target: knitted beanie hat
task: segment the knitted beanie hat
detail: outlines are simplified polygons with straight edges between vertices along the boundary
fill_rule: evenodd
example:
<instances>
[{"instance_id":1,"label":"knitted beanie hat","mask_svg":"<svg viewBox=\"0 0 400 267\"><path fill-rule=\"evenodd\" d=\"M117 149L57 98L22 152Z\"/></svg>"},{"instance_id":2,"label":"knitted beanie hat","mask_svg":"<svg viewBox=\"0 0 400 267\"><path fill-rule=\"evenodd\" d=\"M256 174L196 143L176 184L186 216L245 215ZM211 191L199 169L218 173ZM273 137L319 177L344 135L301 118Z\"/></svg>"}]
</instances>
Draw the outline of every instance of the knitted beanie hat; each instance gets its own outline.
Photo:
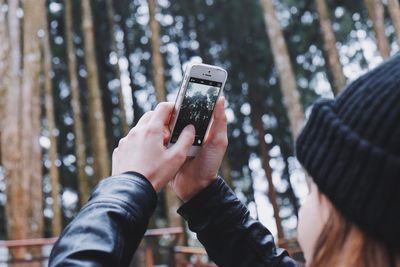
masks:
<instances>
[{"instance_id":1,"label":"knitted beanie hat","mask_svg":"<svg viewBox=\"0 0 400 267\"><path fill-rule=\"evenodd\" d=\"M324 100L317 102L314 106L308 122L297 140L296 149L298 159L311 176L321 192L325 194L339 211L349 220L356 224L366 233L394 249L400 249L400 53L353 82L334 100Z\"/></svg>"}]
</instances>

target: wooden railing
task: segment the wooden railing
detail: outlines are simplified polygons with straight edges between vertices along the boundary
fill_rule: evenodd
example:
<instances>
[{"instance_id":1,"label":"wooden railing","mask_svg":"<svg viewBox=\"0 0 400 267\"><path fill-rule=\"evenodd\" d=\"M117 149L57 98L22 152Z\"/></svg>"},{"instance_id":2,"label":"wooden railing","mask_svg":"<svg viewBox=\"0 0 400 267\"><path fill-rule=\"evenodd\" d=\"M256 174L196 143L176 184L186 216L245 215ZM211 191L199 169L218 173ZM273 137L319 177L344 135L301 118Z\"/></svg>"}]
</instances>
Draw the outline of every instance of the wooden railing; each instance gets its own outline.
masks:
<instances>
[{"instance_id":1,"label":"wooden railing","mask_svg":"<svg viewBox=\"0 0 400 267\"><path fill-rule=\"evenodd\" d=\"M0 241L0 248L7 248L10 250L23 247L24 248L52 246L58 238L56 236L51 238L44 238L21 240L8 240ZM197 247L179 246L173 241L169 250L171 259L170 266L182 267L187 266L184 262L175 260L177 255L193 255L199 257L207 255L205 248ZM145 238L158 237L169 235L173 237L173 240L177 240L184 233L182 227L172 227L168 228L150 229L145 232ZM297 241L294 238L289 240L278 240L278 246L284 248L298 261L303 262L302 258L303 256ZM47 260L49 255L42 255L44 256L27 259L12 259L0 260L0 263L18 263L41 262ZM154 267L154 250L151 246L145 245L146 267ZM213 267L217 265L209 263L202 263L200 260L190 266L199 267Z\"/></svg>"},{"instance_id":2,"label":"wooden railing","mask_svg":"<svg viewBox=\"0 0 400 267\"><path fill-rule=\"evenodd\" d=\"M51 246L57 241L58 237L54 237L50 238L43 238L20 240L6 240L0 241L0 248L6 248L10 250L18 248L23 248L38 247ZM174 237L176 239L181 235L183 235L183 229L180 227L172 227L168 228L150 229L146 231L144 236L145 238L158 237L169 235ZM176 254L202 255L206 255L206 251L202 248L196 247L191 247L177 246L173 245L171 248L171 257L175 257ZM0 260L0 263L21 263L42 262L48 259L49 255L44 255L40 257L34 257L27 259L14 258L12 259ZM149 246L146 246L146 267L150 267L154 266L153 248ZM175 264L171 266L184 266L179 263L174 261ZM197 266L213 266L211 265L194 265Z\"/></svg>"},{"instance_id":3,"label":"wooden railing","mask_svg":"<svg viewBox=\"0 0 400 267\"><path fill-rule=\"evenodd\" d=\"M49 245L53 245L56 241L59 238L55 237L52 237L54 238L40 238L36 239L16 240L8 240L0 241L0 247L6 247L10 249L14 248L25 247L44 246Z\"/></svg>"}]
</instances>

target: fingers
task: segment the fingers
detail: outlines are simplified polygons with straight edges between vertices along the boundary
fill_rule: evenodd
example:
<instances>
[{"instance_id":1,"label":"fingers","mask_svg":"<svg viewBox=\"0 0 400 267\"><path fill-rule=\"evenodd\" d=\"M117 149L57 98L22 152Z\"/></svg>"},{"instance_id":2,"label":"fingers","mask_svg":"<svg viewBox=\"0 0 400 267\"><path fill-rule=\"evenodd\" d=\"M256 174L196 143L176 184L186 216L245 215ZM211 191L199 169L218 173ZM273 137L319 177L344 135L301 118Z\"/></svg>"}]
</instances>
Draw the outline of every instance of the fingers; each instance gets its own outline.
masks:
<instances>
[{"instance_id":1,"label":"fingers","mask_svg":"<svg viewBox=\"0 0 400 267\"><path fill-rule=\"evenodd\" d=\"M160 102L155 109L151 119L150 122L152 124L156 127L163 127L163 126L168 124L171 114L173 111L174 107L174 103L172 102Z\"/></svg>"},{"instance_id":2,"label":"fingers","mask_svg":"<svg viewBox=\"0 0 400 267\"><path fill-rule=\"evenodd\" d=\"M163 139L164 145L167 145L169 140L171 136L171 133L168 127L166 126L164 126L163 135Z\"/></svg>"},{"instance_id":3,"label":"fingers","mask_svg":"<svg viewBox=\"0 0 400 267\"><path fill-rule=\"evenodd\" d=\"M213 116L214 120L226 120L226 117L224 109L225 103L225 98L226 97L222 96L217 100L217 102L214 109Z\"/></svg>"},{"instance_id":4,"label":"fingers","mask_svg":"<svg viewBox=\"0 0 400 267\"><path fill-rule=\"evenodd\" d=\"M209 131L207 139L207 143L211 143L215 145L222 145L226 146L227 144L227 118L224 109L224 105L225 101L224 97L222 97L217 101L213 114L213 121Z\"/></svg>"},{"instance_id":5,"label":"fingers","mask_svg":"<svg viewBox=\"0 0 400 267\"><path fill-rule=\"evenodd\" d=\"M135 127L138 126L146 124L152 117L154 112L155 111L149 111L142 115L142 116L137 123Z\"/></svg>"},{"instance_id":6,"label":"fingers","mask_svg":"<svg viewBox=\"0 0 400 267\"><path fill-rule=\"evenodd\" d=\"M195 137L195 129L193 125L189 125L184 128L179 137L177 141L169 150L170 156L178 161L180 164L184 162L186 158L186 156L194 141Z\"/></svg>"}]
</instances>

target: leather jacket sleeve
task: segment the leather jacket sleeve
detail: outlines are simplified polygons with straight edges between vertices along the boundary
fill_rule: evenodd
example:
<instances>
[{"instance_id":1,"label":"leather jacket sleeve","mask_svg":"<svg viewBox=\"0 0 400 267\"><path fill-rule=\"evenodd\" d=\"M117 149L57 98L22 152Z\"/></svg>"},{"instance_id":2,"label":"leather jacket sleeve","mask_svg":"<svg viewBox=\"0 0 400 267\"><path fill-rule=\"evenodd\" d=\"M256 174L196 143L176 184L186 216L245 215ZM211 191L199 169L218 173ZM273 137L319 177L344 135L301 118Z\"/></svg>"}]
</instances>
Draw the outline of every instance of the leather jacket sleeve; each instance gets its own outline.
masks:
<instances>
[{"instance_id":1,"label":"leather jacket sleeve","mask_svg":"<svg viewBox=\"0 0 400 267\"><path fill-rule=\"evenodd\" d=\"M190 230L196 233L199 240L204 246L209 256L218 266L223 267L249 266L254 267L260 266L293 267L298 266L296 262L289 257L286 251L276 248L272 234L259 222L251 218L248 209L238 199L234 193L226 184L222 178L219 178L179 208L178 213L185 218L188 222Z\"/></svg>"},{"instance_id":2,"label":"leather jacket sleeve","mask_svg":"<svg viewBox=\"0 0 400 267\"><path fill-rule=\"evenodd\" d=\"M157 201L157 196L155 191L149 181L143 175L133 172L129 172L116 176L107 178L100 182L92 194L88 202L82 209L73 221L67 226L54 246L49 259L49 266L53 267L68 266L128 266L137 247L145 232L149 218L154 211Z\"/></svg>"}]
</instances>

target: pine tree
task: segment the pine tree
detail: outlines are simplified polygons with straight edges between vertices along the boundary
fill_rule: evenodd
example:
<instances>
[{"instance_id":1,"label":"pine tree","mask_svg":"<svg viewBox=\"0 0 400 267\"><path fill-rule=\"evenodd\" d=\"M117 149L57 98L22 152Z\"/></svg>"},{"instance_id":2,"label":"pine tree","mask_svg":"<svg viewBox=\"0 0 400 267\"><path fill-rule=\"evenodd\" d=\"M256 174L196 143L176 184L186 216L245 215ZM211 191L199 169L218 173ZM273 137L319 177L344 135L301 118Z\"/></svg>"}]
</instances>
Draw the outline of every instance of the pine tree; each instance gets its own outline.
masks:
<instances>
[{"instance_id":1,"label":"pine tree","mask_svg":"<svg viewBox=\"0 0 400 267\"><path fill-rule=\"evenodd\" d=\"M23 3L24 16L23 23L23 36L24 40L23 53L23 63L21 105L21 150L22 182L23 186L26 190L29 201L27 204L27 215L24 223L28 224L27 235L28 238L39 238L43 236L43 206L42 201L43 197L42 186L42 157L41 148L39 142L41 130L41 123L40 84L40 67L41 59L39 33L42 23L42 10L44 6L44 0L39 1L33 0L25 0ZM38 248L30 249L31 254L36 257L40 256L41 252ZM32 264L32 266L39 266L39 264Z\"/></svg>"},{"instance_id":2,"label":"pine tree","mask_svg":"<svg viewBox=\"0 0 400 267\"><path fill-rule=\"evenodd\" d=\"M304 114L302 106L300 102L300 97L297 89L295 76L292 67L286 43L282 31L281 27L275 13L275 8L272 0L263 0L261 1L264 12L264 18L270 42L275 64L279 75L280 85L288 115L291 129L294 139L298 136L303 126Z\"/></svg>"},{"instance_id":3,"label":"pine tree","mask_svg":"<svg viewBox=\"0 0 400 267\"><path fill-rule=\"evenodd\" d=\"M6 13L2 8L5 3L5 0L0 0L0 40L2 40L0 43L0 166L2 165L1 144L1 136L4 125L3 126L5 113L5 103L6 91L8 82L8 72L7 74L8 66L10 45L9 42L9 38L7 30L7 18Z\"/></svg>"},{"instance_id":4,"label":"pine tree","mask_svg":"<svg viewBox=\"0 0 400 267\"><path fill-rule=\"evenodd\" d=\"M117 13L121 15L121 19L119 25L123 34L123 41L125 56L127 59L128 63L129 85L131 89L132 94L133 106L133 120L132 124L134 127L144 112L142 107L140 106L136 97L135 92L142 89L135 84L134 69L134 65L132 61L130 56L133 54L136 47L135 43L134 43L137 31L134 27L138 25L131 25L132 19L130 17L133 12L134 14L136 10L131 7L135 7L134 3L127 0L115 2L116 8Z\"/></svg>"},{"instance_id":5,"label":"pine tree","mask_svg":"<svg viewBox=\"0 0 400 267\"><path fill-rule=\"evenodd\" d=\"M343 73L342 64L341 64L338 51L336 47L336 39L335 34L332 27L332 23L329 15L329 11L325 0L316 0L316 4L319 17L320 26L324 41L324 46L330 70L332 74L333 78L333 90L334 94L338 94L345 87L346 83L346 79Z\"/></svg>"},{"instance_id":6,"label":"pine tree","mask_svg":"<svg viewBox=\"0 0 400 267\"><path fill-rule=\"evenodd\" d=\"M164 72L164 65L162 56L160 52L160 28L159 24L156 20L155 11L156 13L156 4L155 0L148 0L148 4L150 21L149 21L152 34L151 37L152 54L153 74L156 97L158 102L166 101L165 85ZM165 196L167 211L167 217L169 221L169 226L174 227L183 227L182 218L175 212L179 207L182 204L173 191L171 187L167 186L165 189ZM183 240L180 240L181 245Z\"/></svg>"},{"instance_id":7,"label":"pine tree","mask_svg":"<svg viewBox=\"0 0 400 267\"><path fill-rule=\"evenodd\" d=\"M284 239L284 234L282 224L282 220L280 216L280 208L277 202L277 196L272 178L273 171L269 163L270 161L268 144L265 141L264 137L266 133L264 129L262 118L262 113L256 99L252 98L252 110L251 114L254 127L257 131L257 135L259 144L259 155L261 159L262 164L268 183L268 197L273 208L274 214L275 223L276 223L278 239Z\"/></svg>"},{"instance_id":8,"label":"pine tree","mask_svg":"<svg viewBox=\"0 0 400 267\"><path fill-rule=\"evenodd\" d=\"M42 53L44 77L44 95L46 119L50 142L49 155L49 160L50 164L49 169L49 174L51 182L51 190L53 216L52 223L52 232L53 236L59 236L62 230L62 206L60 198L60 179L59 171L56 165L56 161L58 157L56 132L54 103L53 98L53 86L51 78L52 74L52 56L49 37L49 34L47 26L47 7L43 1L41 18L42 16L42 22L41 29L44 33L42 40Z\"/></svg>"},{"instance_id":9,"label":"pine tree","mask_svg":"<svg viewBox=\"0 0 400 267\"><path fill-rule=\"evenodd\" d=\"M152 57L153 73L154 85L156 93L157 102L161 102L166 100L165 86L164 69L164 65L162 56L160 50L160 26L156 19L155 15L156 9L156 4L155 0L148 0L148 4L150 21L150 28L152 33L151 37L152 51Z\"/></svg>"},{"instance_id":10,"label":"pine tree","mask_svg":"<svg viewBox=\"0 0 400 267\"><path fill-rule=\"evenodd\" d=\"M192 12L194 14L199 14L201 11L195 1L190 1L181 3L183 11L183 15L185 19L185 25L188 26L191 18L193 20L194 28L196 32L197 40L199 44L199 48L198 49L199 55L204 63L209 64L215 64L213 59L206 49L207 42L204 34L201 21L199 21L198 16L190 16ZM228 154L227 152L224 157L219 171L226 182L230 187L233 187L233 182L231 172L232 169Z\"/></svg>"},{"instance_id":11,"label":"pine tree","mask_svg":"<svg viewBox=\"0 0 400 267\"><path fill-rule=\"evenodd\" d=\"M106 137L104 115L100 89L95 50L93 25L91 5L90 4L90 0L81 0L82 8L82 27L84 38L85 61L87 70L87 76L89 99L88 98L89 106L89 120L91 139L92 156L94 160L93 164L94 170L94 180L96 181L109 175L110 175L110 163Z\"/></svg>"},{"instance_id":12,"label":"pine tree","mask_svg":"<svg viewBox=\"0 0 400 267\"><path fill-rule=\"evenodd\" d=\"M111 50L116 54L117 58L117 62L114 66L115 75L119 80L118 96L119 100L119 113L120 123L124 134L127 134L129 130L129 126L127 122L126 115L125 103L123 94L122 89L122 84L120 79L121 75L120 69L118 63L122 53L121 49L118 49L115 35L116 33L116 26L114 20L114 14L115 14L112 0L106 0L107 16L110 32L110 42Z\"/></svg>"},{"instance_id":13,"label":"pine tree","mask_svg":"<svg viewBox=\"0 0 400 267\"><path fill-rule=\"evenodd\" d=\"M399 0L388 0L388 7L389 13L391 17L392 21L396 31L398 45L400 46L400 5Z\"/></svg>"},{"instance_id":14,"label":"pine tree","mask_svg":"<svg viewBox=\"0 0 400 267\"><path fill-rule=\"evenodd\" d=\"M75 152L77 159L77 170L79 193L79 201L81 207L89 199L89 187L88 178L85 171L86 161L86 147L84 137L80 96L79 89L78 79L76 71L77 71L77 62L75 52L75 47L73 41L72 5L72 1L65 1L65 15L64 13L66 44L67 48L68 68L68 75L70 83L71 93L71 104L74 123L75 145Z\"/></svg>"},{"instance_id":15,"label":"pine tree","mask_svg":"<svg viewBox=\"0 0 400 267\"><path fill-rule=\"evenodd\" d=\"M9 0L8 3L7 30L9 39L9 47L8 68L5 74L8 78L5 82L5 86L4 125L8 126L3 128L1 139L2 161L5 170L7 203L6 207L7 229L7 233L8 239L23 239L27 238L28 230L28 226L25 221L27 217L28 191L28 187L24 181L22 174L23 165L21 163L22 158L21 143L22 136L21 115L21 97L22 92L21 87L21 29L20 20L17 14L20 3L20 0ZM12 257L21 258L26 255L26 248L17 248L11 251ZM7 42L7 38L1 41Z\"/></svg>"},{"instance_id":16,"label":"pine tree","mask_svg":"<svg viewBox=\"0 0 400 267\"><path fill-rule=\"evenodd\" d=\"M375 33L378 49L379 52L382 57L385 58L389 57L390 53L390 48L389 43L387 37L385 33L384 18L384 10L383 3L379 0L364 0L366 6L373 25L373 29Z\"/></svg>"},{"instance_id":17,"label":"pine tree","mask_svg":"<svg viewBox=\"0 0 400 267\"><path fill-rule=\"evenodd\" d=\"M282 92L284 102L289 120L293 141L297 138L300 133L303 126L304 118L304 113L296 83L296 79L294 74L287 47L280 24L276 16L273 0L263 0L261 1L264 13L264 18L265 22L275 64L279 76L280 88ZM307 183L310 184L310 178L307 176Z\"/></svg>"}]
</instances>

